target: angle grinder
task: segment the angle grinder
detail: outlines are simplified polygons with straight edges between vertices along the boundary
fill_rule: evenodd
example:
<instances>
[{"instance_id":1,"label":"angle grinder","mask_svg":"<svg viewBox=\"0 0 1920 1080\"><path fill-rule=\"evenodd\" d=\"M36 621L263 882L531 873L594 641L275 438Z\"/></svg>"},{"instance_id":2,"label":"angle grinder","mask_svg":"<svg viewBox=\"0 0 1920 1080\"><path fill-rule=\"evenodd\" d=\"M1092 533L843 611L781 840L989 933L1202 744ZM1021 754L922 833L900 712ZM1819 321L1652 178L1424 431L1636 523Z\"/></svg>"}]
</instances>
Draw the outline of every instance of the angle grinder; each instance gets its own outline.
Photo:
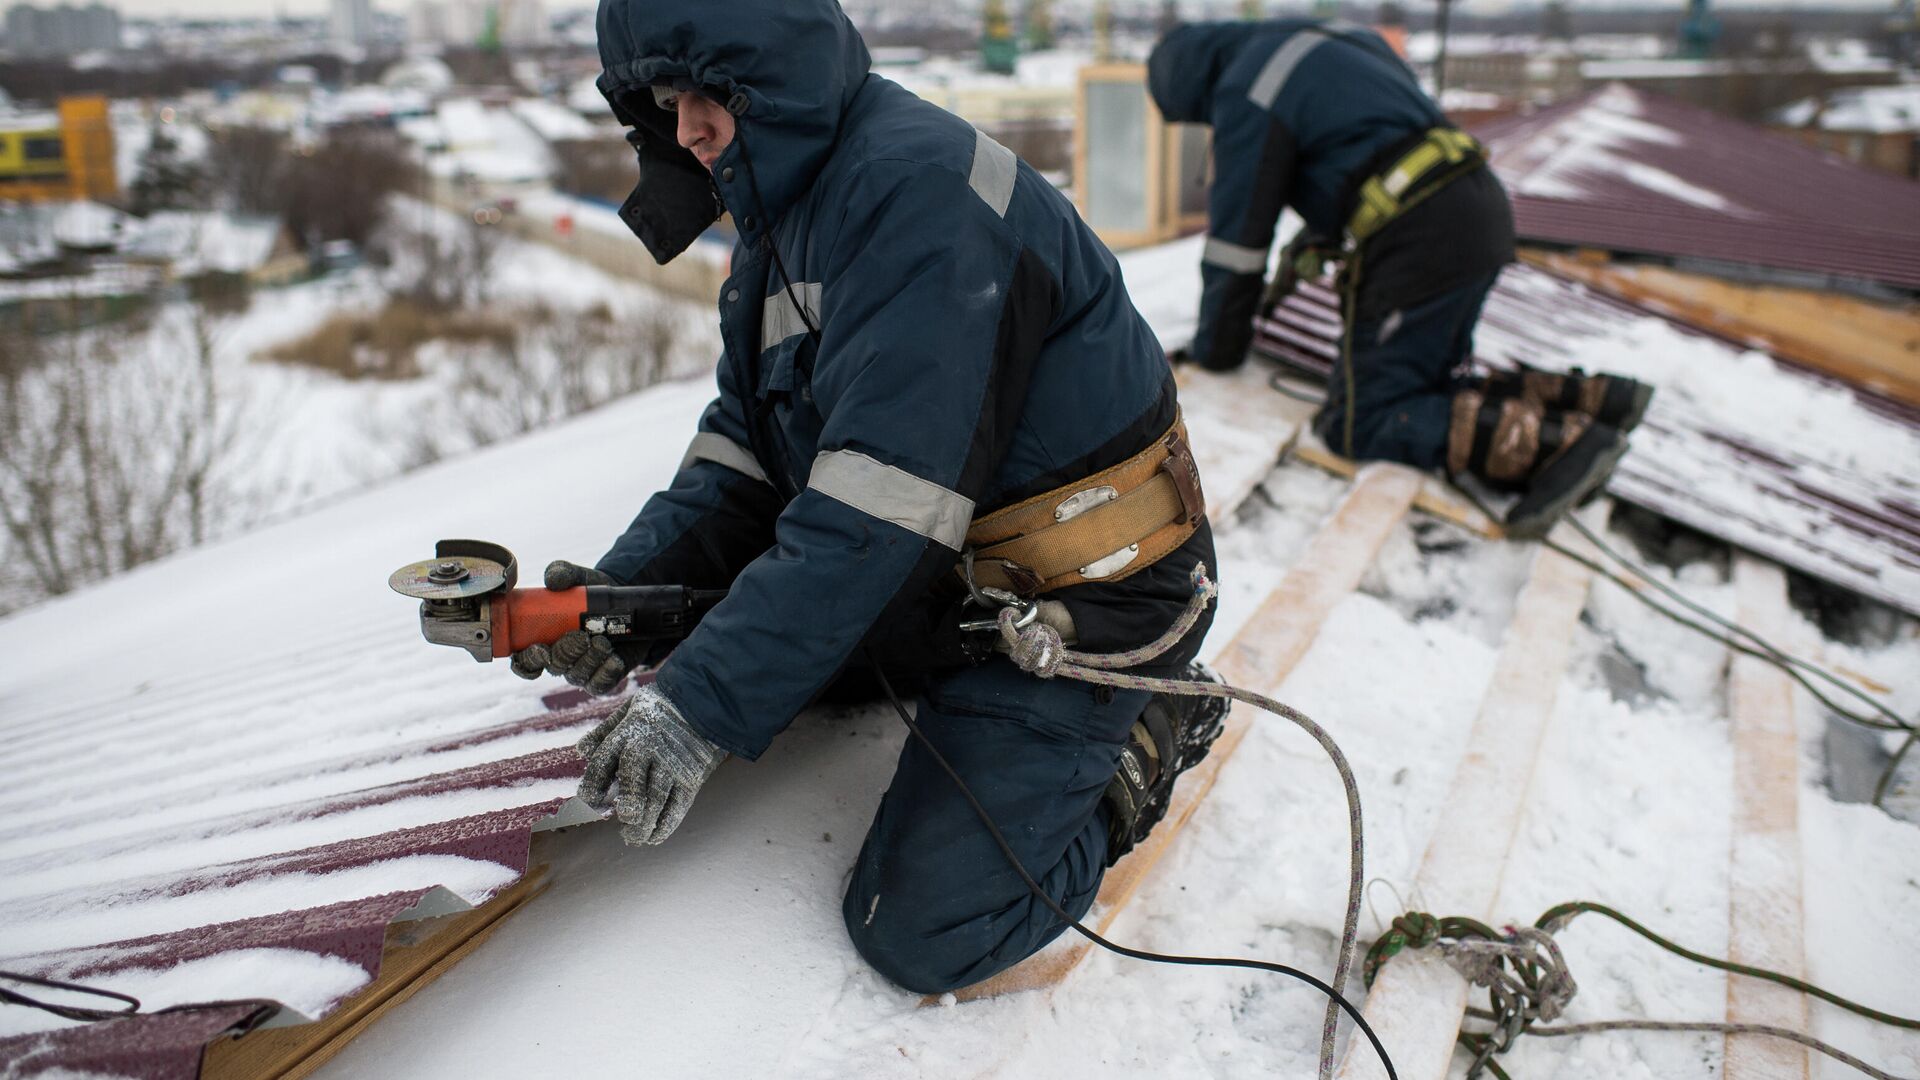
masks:
<instances>
[{"instance_id":1,"label":"angle grinder","mask_svg":"<svg viewBox=\"0 0 1920 1080\"><path fill-rule=\"evenodd\" d=\"M400 594L421 600L421 629L427 642L464 648L479 662L507 657L534 644L552 644L568 631L581 630L609 638L616 646L684 639L703 615L727 595L725 590L701 590L678 586L586 586L565 590L517 587L517 563L512 553L500 545L474 540L442 540L436 546L434 558L402 567L390 576L389 585Z\"/></svg>"}]
</instances>

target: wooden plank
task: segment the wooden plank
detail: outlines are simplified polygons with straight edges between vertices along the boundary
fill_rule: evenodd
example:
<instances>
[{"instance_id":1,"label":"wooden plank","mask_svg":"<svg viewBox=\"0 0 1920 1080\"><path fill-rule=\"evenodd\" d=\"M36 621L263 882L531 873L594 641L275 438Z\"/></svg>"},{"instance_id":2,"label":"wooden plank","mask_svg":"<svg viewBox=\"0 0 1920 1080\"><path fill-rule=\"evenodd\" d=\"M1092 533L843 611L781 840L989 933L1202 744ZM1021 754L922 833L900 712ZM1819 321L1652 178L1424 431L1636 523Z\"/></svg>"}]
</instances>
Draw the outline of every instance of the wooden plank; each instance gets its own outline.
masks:
<instances>
[{"instance_id":1,"label":"wooden plank","mask_svg":"<svg viewBox=\"0 0 1920 1080\"><path fill-rule=\"evenodd\" d=\"M1785 672L1754 657L1735 655L1730 675L1730 708L1734 757L1733 822L1730 857L1729 957L1735 962L1797 974L1805 972L1801 852L1798 825L1799 761L1793 684ZM1784 642L1791 627L1785 573L1778 565L1736 551L1733 573L1740 623L1769 641ZM1809 1074L1809 1053L1799 1045L1755 1035L1730 1035L1726 1038L1724 1080L1804 1080ZM1808 1028L1806 996L1789 988L1735 976L1727 981L1727 1018L1730 1022L1770 1024L1801 1031Z\"/></svg>"},{"instance_id":2,"label":"wooden plank","mask_svg":"<svg viewBox=\"0 0 1920 1080\"><path fill-rule=\"evenodd\" d=\"M1448 483L1436 476L1423 474L1421 485L1413 503L1415 509L1449 522L1488 539L1498 540L1505 537L1503 524L1489 517ZM1317 439L1302 437L1293 442L1290 452L1294 458L1338 476L1352 478L1360 466L1353 460L1334 453Z\"/></svg>"},{"instance_id":3,"label":"wooden plank","mask_svg":"<svg viewBox=\"0 0 1920 1080\"><path fill-rule=\"evenodd\" d=\"M1399 466L1377 465L1367 468L1283 580L1214 662L1228 683L1267 693L1275 692L1307 652L1330 611L1355 588L1381 546L1407 511L1418 487L1419 474ZM1224 731L1206 759L1182 777L1167 816L1140 846L1108 872L1087 922L1104 935L1190 819L1253 724L1257 709L1235 702ZM1072 972L1093 946L1078 935L1068 934L1021 964L955 995L964 1000L1056 987ZM1259 722L1282 723L1277 718L1262 717Z\"/></svg>"},{"instance_id":4,"label":"wooden plank","mask_svg":"<svg viewBox=\"0 0 1920 1080\"><path fill-rule=\"evenodd\" d=\"M1311 416L1313 407L1272 390L1267 381L1270 373L1264 365L1248 363L1229 373L1213 373L1187 365L1177 372L1181 407L1207 499L1209 517L1218 530L1267 476L1299 438Z\"/></svg>"},{"instance_id":5,"label":"wooden plank","mask_svg":"<svg viewBox=\"0 0 1920 1080\"><path fill-rule=\"evenodd\" d=\"M1798 363L1914 405L1920 405L1920 304L1877 302L1816 290L1739 283L1654 265L1601 262L1557 252L1527 251L1522 256L1528 261L1621 298L1740 341L1750 343Z\"/></svg>"},{"instance_id":6,"label":"wooden plank","mask_svg":"<svg viewBox=\"0 0 1920 1080\"><path fill-rule=\"evenodd\" d=\"M203 1057L201 1080L301 1080L320 1068L378 1019L434 981L486 940L512 913L545 891L550 883L544 865L530 870L520 881L475 909L438 918L395 924L389 927L379 975L372 983L327 1016L311 1024L253 1032L238 1039L223 1039L209 1045Z\"/></svg>"},{"instance_id":7,"label":"wooden plank","mask_svg":"<svg viewBox=\"0 0 1920 1080\"><path fill-rule=\"evenodd\" d=\"M1504 872L1569 657L1573 631L1586 602L1591 573L1581 564L1541 545L1504 637L1493 676L1412 889L1434 913L1492 919ZM1434 955L1416 953L1395 958L1384 967L1367 997L1363 1013L1389 1051L1403 1080L1441 1080L1446 1076L1467 1002L1469 983ZM1337 1076L1342 1080L1374 1080L1387 1074L1368 1042L1352 1039ZM1556 527L1555 538L1579 551L1579 536L1565 522Z\"/></svg>"}]
</instances>

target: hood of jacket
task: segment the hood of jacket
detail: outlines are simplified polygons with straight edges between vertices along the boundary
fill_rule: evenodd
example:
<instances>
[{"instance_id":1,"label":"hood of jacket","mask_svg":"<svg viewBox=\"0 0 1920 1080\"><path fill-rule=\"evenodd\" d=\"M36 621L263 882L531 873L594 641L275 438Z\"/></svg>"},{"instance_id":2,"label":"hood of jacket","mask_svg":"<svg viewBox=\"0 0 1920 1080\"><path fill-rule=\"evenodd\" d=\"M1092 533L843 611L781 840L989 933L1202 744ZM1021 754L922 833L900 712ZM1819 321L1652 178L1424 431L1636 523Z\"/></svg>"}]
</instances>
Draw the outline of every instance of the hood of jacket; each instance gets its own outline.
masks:
<instances>
[{"instance_id":1,"label":"hood of jacket","mask_svg":"<svg viewBox=\"0 0 1920 1080\"><path fill-rule=\"evenodd\" d=\"M718 217L722 206L733 214L743 242L750 246L806 192L833 149L845 114L870 71L870 56L858 32L834 0L601 0L596 21L602 72L597 84L619 120L634 129L628 135L640 158L641 180L620 213L660 263L675 257ZM695 89L726 105L736 119L736 137L709 173L675 138L676 117L655 105L650 88L660 84Z\"/></svg>"},{"instance_id":2,"label":"hood of jacket","mask_svg":"<svg viewBox=\"0 0 1920 1080\"><path fill-rule=\"evenodd\" d=\"M1151 94L1166 120L1179 123L1209 123L1213 117L1214 96L1221 76L1246 44L1252 26L1245 22L1185 24L1168 32L1154 49L1149 60L1148 84Z\"/></svg>"}]
</instances>

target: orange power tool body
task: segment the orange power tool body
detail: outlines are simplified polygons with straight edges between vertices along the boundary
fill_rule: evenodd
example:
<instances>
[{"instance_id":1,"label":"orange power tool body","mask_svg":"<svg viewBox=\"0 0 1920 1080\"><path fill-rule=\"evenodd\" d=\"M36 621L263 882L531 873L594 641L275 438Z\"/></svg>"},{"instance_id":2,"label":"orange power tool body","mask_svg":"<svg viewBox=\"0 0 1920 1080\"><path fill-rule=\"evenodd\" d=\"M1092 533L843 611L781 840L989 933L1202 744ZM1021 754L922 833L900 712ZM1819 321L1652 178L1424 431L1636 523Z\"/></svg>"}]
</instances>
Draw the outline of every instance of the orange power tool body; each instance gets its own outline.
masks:
<instances>
[{"instance_id":1,"label":"orange power tool body","mask_svg":"<svg viewBox=\"0 0 1920 1080\"><path fill-rule=\"evenodd\" d=\"M569 631L580 630L607 637L618 646L684 639L705 613L726 596L725 590L698 590L680 586L588 586L569 589L517 588L517 562L503 546L472 540L443 540L436 545L436 558L403 567L390 576L389 584L398 593L421 600L420 618L423 635L428 642L465 648L479 662L509 656L534 644L551 644Z\"/></svg>"}]
</instances>

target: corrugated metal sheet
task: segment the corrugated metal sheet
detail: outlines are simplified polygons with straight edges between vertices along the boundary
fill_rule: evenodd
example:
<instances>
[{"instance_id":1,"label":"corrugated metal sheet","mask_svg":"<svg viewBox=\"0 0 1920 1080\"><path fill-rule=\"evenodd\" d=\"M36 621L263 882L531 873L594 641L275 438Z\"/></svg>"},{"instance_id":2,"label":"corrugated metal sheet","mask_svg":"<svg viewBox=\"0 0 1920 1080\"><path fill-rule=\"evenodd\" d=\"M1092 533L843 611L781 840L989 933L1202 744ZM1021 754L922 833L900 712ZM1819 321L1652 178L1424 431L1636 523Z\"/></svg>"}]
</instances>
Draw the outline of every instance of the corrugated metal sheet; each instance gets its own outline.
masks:
<instances>
[{"instance_id":1,"label":"corrugated metal sheet","mask_svg":"<svg viewBox=\"0 0 1920 1080\"><path fill-rule=\"evenodd\" d=\"M232 541L204 547L0 621L0 887L0 968L131 993L150 1007L210 1006L87 1024L0 1004L0 1076L124 1076L176 1080L195 1077L207 1040L260 1012L256 998L282 1003L281 1023L326 1015L376 976L389 924L481 905L525 877L532 832L598 816L572 800L581 765L570 746L608 708L549 680L535 685L421 640L414 604L388 591L385 575L447 535L482 535L510 544L531 560L589 557L628 520L645 493L665 486L712 386L699 382L663 385L575 421L438 466ZM550 463L618 456L631 499L610 499ZM20 986L18 990L65 1003L111 1008L114 1004Z\"/></svg>"},{"instance_id":2,"label":"corrugated metal sheet","mask_svg":"<svg viewBox=\"0 0 1920 1080\"><path fill-rule=\"evenodd\" d=\"M580 761L567 743L610 708L603 700L451 737L411 740L399 731L391 753L350 753L293 773L259 775L262 802L278 787L290 794L319 777L350 794L282 803L223 817L198 816L198 801L234 797L232 781L149 801L130 820L95 802L63 817L38 821L27 797L1 804L0 875L9 880L0 917L36 924L55 939L80 943L23 953L11 939L0 967L81 984L127 986L112 976L182 971L182 966L270 948L338 959L375 978L390 921L449 914L483 902L525 874L533 832L593 815L577 804L561 814L580 775ZM67 1026L0 1039L0 1073L30 1077L43 1068L168 1079L197 1076L204 1043L258 1011L256 1005L212 1005L204 1009ZM174 900L210 915L270 909L242 920L186 918L193 926L127 938L88 933L88 926L138 926ZM11 791L28 786L45 759L23 752L1 770ZM278 882L298 882L297 894L340 900L277 910ZM350 839L287 850L283 841L304 832L348 832ZM530 739L564 745L491 761L490 751ZM359 834L352 815L420 823ZM260 850L256 856L204 866L195 853ZM415 888L355 897L397 877L420 880ZM287 1008L268 1022L301 1022L326 1012L335 999L309 1014ZM481 764L436 774L436 760L480 756ZM397 772L416 776L360 789L357 779ZM492 804L483 812L442 820L448 808ZM39 880L58 880L64 887L38 891ZM466 867L441 884L456 858ZM83 1004L56 991L32 994ZM170 822L140 829L141 817ZM266 963L295 963L286 952ZM153 1003L177 1003L173 991Z\"/></svg>"},{"instance_id":3,"label":"corrugated metal sheet","mask_svg":"<svg viewBox=\"0 0 1920 1080\"><path fill-rule=\"evenodd\" d=\"M1773 133L1623 85L1612 85L1569 103L1493 122L1478 131L1513 199L1516 224L1522 240L1668 257L1705 259L1920 291L1920 184L1845 161Z\"/></svg>"},{"instance_id":4,"label":"corrugated metal sheet","mask_svg":"<svg viewBox=\"0 0 1920 1080\"><path fill-rule=\"evenodd\" d=\"M1519 362L1560 371L1579 364L1598 371L1615 362L1663 387L1608 488L1612 495L1811 575L1920 616L1920 475L1915 475L1912 436L1920 432L1920 413L1897 402L1760 354L1527 265L1510 266L1489 298L1476 340L1477 360L1486 367L1509 368ZM1260 348L1323 374L1330 370L1340 331L1337 298L1324 287L1309 286L1258 323ZM1782 387L1763 388L1752 363L1765 363L1808 403L1821 399L1843 411L1822 440L1801 438L1791 429L1767 434L1764 423L1734 424L1729 418L1740 411L1765 414ZM1683 367L1713 365L1725 397L1715 400L1673 386Z\"/></svg>"}]
</instances>

